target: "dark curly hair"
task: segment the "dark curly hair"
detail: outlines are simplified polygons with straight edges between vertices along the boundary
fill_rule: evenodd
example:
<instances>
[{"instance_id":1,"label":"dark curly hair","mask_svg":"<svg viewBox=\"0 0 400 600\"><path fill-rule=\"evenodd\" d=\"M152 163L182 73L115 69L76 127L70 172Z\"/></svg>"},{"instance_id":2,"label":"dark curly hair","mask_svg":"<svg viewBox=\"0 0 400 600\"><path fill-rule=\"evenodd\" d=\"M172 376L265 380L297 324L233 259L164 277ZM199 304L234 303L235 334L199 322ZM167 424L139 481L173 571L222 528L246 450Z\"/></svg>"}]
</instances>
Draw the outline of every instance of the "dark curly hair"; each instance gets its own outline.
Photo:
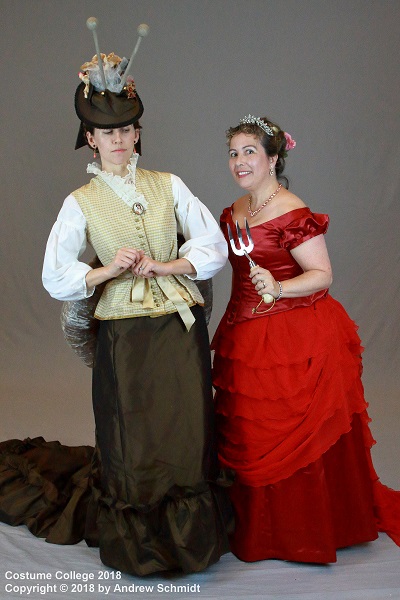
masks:
<instances>
[{"instance_id":1,"label":"dark curly hair","mask_svg":"<svg viewBox=\"0 0 400 600\"><path fill-rule=\"evenodd\" d=\"M275 123L266 117L262 117L261 120L271 128L274 134L272 136L263 131L256 123L242 123L234 127L230 127L226 132L228 147L233 136L239 133L243 133L253 135L258 138L265 151L266 155L272 157L277 155L278 157L275 168L277 178L288 190L289 184L288 178L283 173L285 166L285 159L287 155L286 146L286 139L283 130Z\"/></svg>"}]
</instances>

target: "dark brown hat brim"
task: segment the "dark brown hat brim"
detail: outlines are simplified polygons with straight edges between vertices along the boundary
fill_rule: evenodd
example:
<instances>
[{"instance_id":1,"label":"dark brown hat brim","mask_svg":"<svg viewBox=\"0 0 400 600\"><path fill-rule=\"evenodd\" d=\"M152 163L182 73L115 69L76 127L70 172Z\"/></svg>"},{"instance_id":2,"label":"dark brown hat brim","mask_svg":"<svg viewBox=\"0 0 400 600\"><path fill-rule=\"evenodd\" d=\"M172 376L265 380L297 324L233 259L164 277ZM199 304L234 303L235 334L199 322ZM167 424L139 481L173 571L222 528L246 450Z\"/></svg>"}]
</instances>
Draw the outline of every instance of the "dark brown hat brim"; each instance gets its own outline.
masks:
<instances>
[{"instance_id":1,"label":"dark brown hat brim","mask_svg":"<svg viewBox=\"0 0 400 600\"><path fill-rule=\"evenodd\" d=\"M138 94L133 98L128 98L125 92L119 94L106 90L103 92L96 92L91 84L89 88L88 98L85 98L84 93L85 84L81 83L78 87L75 94L75 109L81 124L76 141L75 150L87 144L87 142L82 123L89 126L102 129L112 129L129 125L134 123L139 120L143 113L144 107Z\"/></svg>"}]
</instances>

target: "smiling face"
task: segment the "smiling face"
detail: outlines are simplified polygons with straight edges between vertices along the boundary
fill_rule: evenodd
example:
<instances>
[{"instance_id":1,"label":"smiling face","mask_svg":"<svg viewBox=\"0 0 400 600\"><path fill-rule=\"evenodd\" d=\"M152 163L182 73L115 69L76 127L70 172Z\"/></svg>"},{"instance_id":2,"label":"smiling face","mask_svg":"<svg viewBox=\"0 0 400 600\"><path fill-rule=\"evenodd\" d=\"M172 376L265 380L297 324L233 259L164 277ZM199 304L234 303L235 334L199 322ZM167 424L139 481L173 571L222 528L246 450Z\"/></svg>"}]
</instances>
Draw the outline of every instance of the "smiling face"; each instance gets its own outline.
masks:
<instances>
[{"instance_id":1,"label":"smiling face","mask_svg":"<svg viewBox=\"0 0 400 600\"><path fill-rule=\"evenodd\" d=\"M235 181L244 189L255 192L264 188L271 184L270 167L274 168L278 156L268 157L258 138L254 135L242 133L238 133L231 138L229 150L229 168Z\"/></svg>"},{"instance_id":2,"label":"smiling face","mask_svg":"<svg viewBox=\"0 0 400 600\"><path fill-rule=\"evenodd\" d=\"M114 173L119 174L122 168L127 165L133 153L134 145L139 140L139 129L134 129L134 125L129 125L125 127L113 129L101 129L95 128L93 134L87 131L87 138L90 146L93 148L97 147L100 155L103 170Z\"/></svg>"}]
</instances>

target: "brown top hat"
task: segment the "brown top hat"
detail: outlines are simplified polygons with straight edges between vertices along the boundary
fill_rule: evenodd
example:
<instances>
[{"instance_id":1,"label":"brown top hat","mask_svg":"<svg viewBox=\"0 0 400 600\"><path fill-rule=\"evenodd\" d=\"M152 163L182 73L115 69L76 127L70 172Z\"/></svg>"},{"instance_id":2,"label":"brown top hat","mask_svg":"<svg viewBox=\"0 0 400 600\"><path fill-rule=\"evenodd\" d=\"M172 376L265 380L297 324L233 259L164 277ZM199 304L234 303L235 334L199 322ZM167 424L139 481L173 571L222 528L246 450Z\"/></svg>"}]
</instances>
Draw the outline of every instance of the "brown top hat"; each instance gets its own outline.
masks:
<instances>
[{"instance_id":1,"label":"brown top hat","mask_svg":"<svg viewBox=\"0 0 400 600\"><path fill-rule=\"evenodd\" d=\"M93 127L103 129L112 129L126 126L137 122L143 114L144 108L139 95L135 92L134 97L129 98L125 90L120 93L116 93L107 89L103 91L96 91L92 84L89 84L89 89L86 98L84 92L86 85L82 82L77 88L75 95L75 109L78 117L81 123L76 142L75 150L87 144L86 136L84 131L83 124Z\"/></svg>"}]
</instances>

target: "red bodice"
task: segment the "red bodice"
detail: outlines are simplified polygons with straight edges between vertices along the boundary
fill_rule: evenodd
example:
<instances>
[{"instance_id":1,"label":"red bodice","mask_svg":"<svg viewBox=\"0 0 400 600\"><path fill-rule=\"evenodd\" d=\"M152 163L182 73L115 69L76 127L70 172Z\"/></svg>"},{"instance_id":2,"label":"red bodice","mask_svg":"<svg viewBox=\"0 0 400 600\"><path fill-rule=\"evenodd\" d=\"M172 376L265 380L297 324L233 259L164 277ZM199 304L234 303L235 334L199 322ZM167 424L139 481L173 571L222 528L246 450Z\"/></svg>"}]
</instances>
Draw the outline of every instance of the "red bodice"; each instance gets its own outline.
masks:
<instances>
[{"instance_id":1,"label":"red bodice","mask_svg":"<svg viewBox=\"0 0 400 600\"><path fill-rule=\"evenodd\" d=\"M250 255L253 260L262 267L268 269L276 280L283 281L300 275L303 271L292 256L290 251L302 243L318 235L326 233L329 223L329 215L312 213L307 207L291 211L271 220L251 228L251 234L254 244L254 248ZM233 269L233 283L231 297L226 311L227 323L239 322L288 310L297 307L308 306L317 300L327 295L328 290L323 290L312 295L299 298L281 298L268 313L260 314L253 314L252 310L260 302L261 297L256 291L249 277L249 262L245 256L239 256L234 253L229 244L229 260ZM232 207L227 207L221 215L221 227L228 242L227 226L228 222L236 240L236 228L232 218ZM243 242L247 243L246 231L242 229ZM267 309L269 305L263 304L259 310Z\"/></svg>"}]
</instances>

